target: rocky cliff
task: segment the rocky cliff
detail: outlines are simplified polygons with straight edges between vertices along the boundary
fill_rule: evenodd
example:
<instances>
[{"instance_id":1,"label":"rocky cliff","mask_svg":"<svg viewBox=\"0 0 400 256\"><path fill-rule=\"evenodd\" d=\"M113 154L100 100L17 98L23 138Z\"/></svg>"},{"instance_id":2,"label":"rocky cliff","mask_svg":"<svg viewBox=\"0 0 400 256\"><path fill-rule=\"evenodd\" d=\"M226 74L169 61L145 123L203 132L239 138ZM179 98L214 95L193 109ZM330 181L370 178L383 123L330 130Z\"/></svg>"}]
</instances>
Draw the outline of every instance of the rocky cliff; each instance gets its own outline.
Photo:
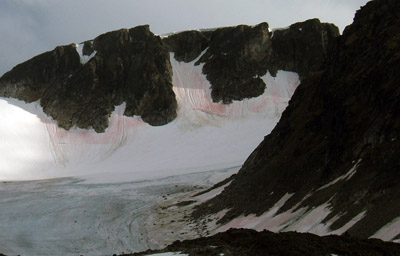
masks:
<instances>
[{"instance_id":1,"label":"rocky cliff","mask_svg":"<svg viewBox=\"0 0 400 256\"><path fill-rule=\"evenodd\" d=\"M126 103L125 115L130 116L138 115L146 122L152 125L163 125L173 120L176 116L177 103L172 88L172 75L169 52L173 52L178 61L190 62L197 58L205 51L197 63L204 65L203 70L211 84L213 101L222 101L227 104L233 101L259 96L264 92L266 85L259 77L268 72L275 74L277 70L282 69L299 72L303 76L319 69L325 60L328 46L334 37L338 35L338 30L334 25L323 23L315 19L293 25L287 29L276 31L272 34L266 22L253 27L242 25L235 27L221 28L211 31L187 31L171 35L162 39L151 32L148 26L142 26L110 32L78 45L74 44L59 47L35 57L15 67L0 78L0 96L17 98L28 102L39 101L45 113L57 121L59 126L68 130L74 126L82 128L93 128L98 132L102 132L108 127L108 119L115 106Z\"/></svg>"},{"instance_id":2,"label":"rocky cliff","mask_svg":"<svg viewBox=\"0 0 400 256\"><path fill-rule=\"evenodd\" d=\"M400 188L398 180L400 172L400 104L398 98L400 94L400 14L400 2L393 0L374 0L357 12L354 21L336 41L324 70L313 74L303 81L297 90L278 124L250 156L232 182L221 194L197 209L196 216L219 212L224 209L230 209L221 221L226 222L239 216L254 213L258 215L265 213L287 194L292 195L279 209L275 215L289 211L309 211L326 203L330 213L321 221L330 225L330 230L336 230L360 216L359 220L346 231L349 235L366 238L371 236L380 229L400 216ZM400 230L393 229L392 239L400 238Z\"/></svg>"}]
</instances>

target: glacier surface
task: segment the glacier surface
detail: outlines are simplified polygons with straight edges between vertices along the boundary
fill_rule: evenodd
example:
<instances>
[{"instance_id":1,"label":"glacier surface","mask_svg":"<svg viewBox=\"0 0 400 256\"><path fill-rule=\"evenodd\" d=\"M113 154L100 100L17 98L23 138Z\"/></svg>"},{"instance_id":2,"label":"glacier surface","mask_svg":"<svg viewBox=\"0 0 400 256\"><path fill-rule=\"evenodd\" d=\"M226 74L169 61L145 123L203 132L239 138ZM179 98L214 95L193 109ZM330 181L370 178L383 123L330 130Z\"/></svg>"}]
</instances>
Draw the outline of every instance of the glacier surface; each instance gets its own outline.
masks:
<instances>
[{"instance_id":1,"label":"glacier surface","mask_svg":"<svg viewBox=\"0 0 400 256\"><path fill-rule=\"evenodd\" d=\"M140 117L127 117L123 115L125 104L116 107L110 118L110 125L104 133L74 128L68 131L58 127L55 121L44 114L38 102L28 104L14 99L0 98L0 113L3 119L0 129L0 204L2 211L0 218L1 237L0 242L0 251L7 254L40 255L75 255L80 254L99 255L146 250L150 248L159 248L176 239L193 238L201 232L195 230L195 224L164 223L157 221L163 213L158 210L161 203L169 201L173 204L178 197L182 198L209 187L237 171L248 156L275 126L300 81L296 73L280 71L275 78L267 74L262 77L267 86L265 93L257 98L234 102L229 105L211 102L210 85L201 71L202 65L196 66L192 63L177 62L171 53L170 58L173 70L173 87L178 103L178 117L166 126L153 127L143 122ZM174 235L168 234L173 229ZM165 219L172 217L166 214Z\"/></svg>"}]
</instances>

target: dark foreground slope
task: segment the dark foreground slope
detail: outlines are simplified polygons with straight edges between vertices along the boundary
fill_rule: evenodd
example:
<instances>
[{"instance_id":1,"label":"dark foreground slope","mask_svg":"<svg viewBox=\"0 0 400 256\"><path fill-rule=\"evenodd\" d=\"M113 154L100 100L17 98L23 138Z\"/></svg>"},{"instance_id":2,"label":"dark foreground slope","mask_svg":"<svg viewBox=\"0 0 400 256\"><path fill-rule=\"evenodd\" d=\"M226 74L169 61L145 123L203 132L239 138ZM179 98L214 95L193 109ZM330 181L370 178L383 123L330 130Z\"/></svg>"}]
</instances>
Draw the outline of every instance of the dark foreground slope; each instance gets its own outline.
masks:
<instances>
[{"instance_id":1,"label":"dark foreground slope","mask_svg":"<svg viewBox=\"0 0 400 256\"><path fill-rule=\"evenodd\" d=\"M287 193L295 193L278 212L283 212L292 208L299 209L303 207L311 209L328 201L332 211L322 222L337 216L330 228L335 231L363 211L367 215L348 230L349 235L363 238L367 238L388 223L400 216L400 100L400 2L395 0L374 0L357 12L353 24L345 29L343 36L339 37L325 70L313 75L300 85L275 129L264 140L249 157L231 184L222 194L199 207L195 213L196 217L226 209L230 209L221 222L226 222L240 215L253 213L260 214L265 212ZM397 240L400 234L398 229Z\"/></svg>"},{"instance_id":2,"label":"dark foreground slope","mask_svg":"<svg viewBox=\"0 0 400 256\"><path fill-rule=\"evenodd\" d=\"M221 255L230 256L281 255L305 255L309 256L334 255L351 255L374 256L390 255L395 256L400 255L400 245L375 239L361 240L345 236L329 236L321 237L311 234L303 234L294 232L280 233L274 233L267 231L257 232L253 230L239 229L231 229L226 232L217 234L211 237L206 237L183 242L177 241L163 250L157 252L181 252L193 256L217 256ZM137 256L152 254L149 252L144 253L130 254Z\"/></svg>"}]
</instances>

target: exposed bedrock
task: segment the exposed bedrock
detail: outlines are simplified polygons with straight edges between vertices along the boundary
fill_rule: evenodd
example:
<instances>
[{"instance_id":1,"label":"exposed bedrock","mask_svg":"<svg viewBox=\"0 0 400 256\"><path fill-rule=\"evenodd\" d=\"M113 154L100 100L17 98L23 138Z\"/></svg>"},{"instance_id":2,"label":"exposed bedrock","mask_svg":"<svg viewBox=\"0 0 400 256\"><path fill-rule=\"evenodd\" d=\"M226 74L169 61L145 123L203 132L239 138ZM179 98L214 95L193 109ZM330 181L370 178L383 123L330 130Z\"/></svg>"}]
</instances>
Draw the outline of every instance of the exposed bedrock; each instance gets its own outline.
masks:
<instances>
[{"instance_id":1,"label":"exposed bedrock","mask_svg":"<svg viewBox=\"0 0 400 256\"><path fill-rule=\"evenodd\" d=\"M249 157L229 187L219 196L206 203L196 211L197 216L229 209L221 222L226 222L243 214L255 213L259 215L267 211L287 193L294 195L280 208L279 213L303 208L310 210L327 202L330 213L323 221L332 223L331 230L339 229L363 212L365 216L348 230L348 234L365 238L370 236L380 229L400 216L400 188L398 178L400 174L400 86L400 15L400 2L393 0L378 0L370 2L357 12L353 24L345 29L343 36L339 37L332 51L329 55L325 70L315 73L305 80L297 90L278 124L275 128ZM397 227L397 240L400 232Z\"/></svg>"}]
</instances>

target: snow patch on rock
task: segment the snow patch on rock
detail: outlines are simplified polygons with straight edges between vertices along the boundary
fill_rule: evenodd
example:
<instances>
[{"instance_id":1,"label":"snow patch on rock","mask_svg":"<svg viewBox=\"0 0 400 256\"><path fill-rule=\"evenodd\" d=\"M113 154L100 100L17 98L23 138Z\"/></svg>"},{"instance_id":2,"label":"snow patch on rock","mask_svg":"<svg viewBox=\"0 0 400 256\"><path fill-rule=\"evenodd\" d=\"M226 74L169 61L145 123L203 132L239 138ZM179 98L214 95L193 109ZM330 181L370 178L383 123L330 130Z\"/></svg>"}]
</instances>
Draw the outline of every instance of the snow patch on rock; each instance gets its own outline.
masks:
<instances>
[{"instance_id":1,"label":"snow patch on rock","mask_svg":"<svg viewBox=\"0 0 400 256\"><path fill-rule=\"evenodd\" d=\"M400 217L397 217L391 222L387 224L378 231L373 235L369 238L377 238L388 241L392 240L394 241L395 242L400 242L400 240L393 240L393 239L400 235Z\"/></svg>"},{"instance_id":2,"label":"snow patch on rock","mask_svg":"<svg viewBox=\"0 0 400 256\"><path fill-rule=\"evenodd\" d=\"M352 176L356 173L357 168L359 164L362 160L363 159L359 159L355 165L346 173L332 181L324 185L317 189L317 191L324 189L333 185L342 180L350 180Z\"/></svg>"},{"instance_id":3,"label":"snow patch on rock","mask_svg":"<svg viewBox=\"0 0 400 256\"><path fill-rule=\"evenodd\" d=\"M88 57L88 55L84 55L83 52L84 43L79 43L81 44L75 44L75 46L76 50L80 57L80 60L81 64L85 64L86 63L96 55L97 51L94 50Z\"/></svg>"}]
</instances>

